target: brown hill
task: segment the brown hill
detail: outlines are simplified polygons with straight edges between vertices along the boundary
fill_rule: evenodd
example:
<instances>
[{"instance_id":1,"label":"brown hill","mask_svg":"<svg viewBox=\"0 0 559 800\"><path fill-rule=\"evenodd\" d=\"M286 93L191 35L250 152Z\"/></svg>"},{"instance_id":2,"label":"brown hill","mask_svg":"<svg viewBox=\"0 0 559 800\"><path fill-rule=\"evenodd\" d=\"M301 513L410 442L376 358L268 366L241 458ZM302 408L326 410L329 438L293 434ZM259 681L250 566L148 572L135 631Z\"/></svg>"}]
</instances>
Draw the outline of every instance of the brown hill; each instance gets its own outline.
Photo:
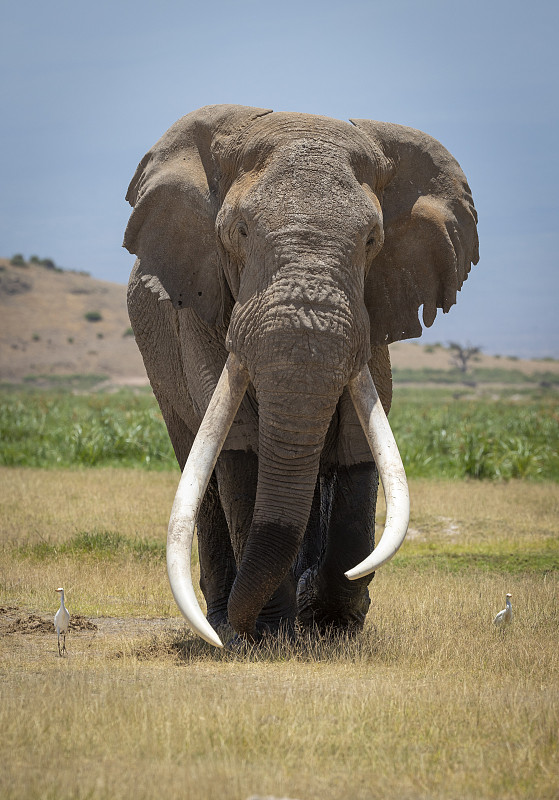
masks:
<instances>
[{"instance_id":1,"label":"brown hill","mask_svg":"<svg viewBox=\"0 0 559 800\"><path fill-rule=\"evenodd\" d=\"M126 306L126 289L124 285L97 280L83 273L49 269L39 265L13 266L5 259L0 259L0 382L19 382L31 376L102 375L116 385L138 385L147 384L143 363L130 329ZM445 347L421 346L416 343L401 342L391 346L392 363L396 368L417 370L427 368L447 370L451 368L449 351ZM478 367L515 369L527 374L545 372L559 373L559 362L526 361L508 358L498 358L481 354L474 365Z\"/></svg>"},{"instance_id":2,"label":"brown hill","mask_svg":"<svg viewBox=\"0 0 559 800\"><path fill-rule=\"evenodd\" d=\"M54 270L31 264L23 267L12 266L8 261L0 258L0 381L18 382L29 376L48 375L92 374L103 375L118 383L147 382L142 360L132 335L126 307L126 286L97 280L84 274Z\"/></svg>"}]
</instances>

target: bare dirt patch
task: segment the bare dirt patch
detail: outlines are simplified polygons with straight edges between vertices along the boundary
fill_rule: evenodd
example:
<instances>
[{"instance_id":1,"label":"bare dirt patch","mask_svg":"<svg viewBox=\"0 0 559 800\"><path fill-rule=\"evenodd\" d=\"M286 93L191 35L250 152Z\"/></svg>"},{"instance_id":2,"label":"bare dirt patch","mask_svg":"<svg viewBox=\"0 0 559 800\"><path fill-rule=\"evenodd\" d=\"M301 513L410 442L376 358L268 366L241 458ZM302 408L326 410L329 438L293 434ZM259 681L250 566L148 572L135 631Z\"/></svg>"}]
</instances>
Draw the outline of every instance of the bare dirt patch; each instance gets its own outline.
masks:
<instances>
[{"instance_id":1,"label":"bare dirt patch","mask_svg":"<svg viewBox=\"0 0 559 800\"><path fill-rule=\"evenodd\" d=\"M26 634L52 634L54 629L53 616L42 615L12 606L1 606L0 611L0 636L17 633ZM81 615L74 614L70 619L70 631L95 631L99 628L93 621Z\"/></svg>"},{"instance_id":2,"label":"bare dirt patch","mask_svg":"<svg viewBox=\"0 0 559 800\"><path fill-rule=\"evenodd\" d=\"M88 617L72 613L70 621L70 632L93 632L100 637L104 638L117 637L133 637L174 631L185 624L180 618L144 618ZM52 635L54 631L53 614L41 614L14 606L0 606L0 636L12 634L21 634Z\"/></svg>"}]
</instances>

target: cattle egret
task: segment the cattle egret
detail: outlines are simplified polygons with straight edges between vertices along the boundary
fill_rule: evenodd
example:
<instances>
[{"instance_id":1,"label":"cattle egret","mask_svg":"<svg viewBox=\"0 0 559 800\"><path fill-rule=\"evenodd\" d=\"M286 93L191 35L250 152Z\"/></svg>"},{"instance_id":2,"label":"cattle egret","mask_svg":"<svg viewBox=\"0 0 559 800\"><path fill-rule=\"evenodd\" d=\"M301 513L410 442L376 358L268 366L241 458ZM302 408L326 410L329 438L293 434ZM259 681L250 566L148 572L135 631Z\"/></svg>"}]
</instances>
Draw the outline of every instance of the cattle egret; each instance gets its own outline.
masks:
<instances>
[{"instance_id":1,"label":"cattle egret","mask_svg":"<svg viewBox=\"0 0 559 800\"><path fill-rule=\"evenodd\" d=\"M54 624L58 637L58 647L59 655L66 653L65 640L65 636L69 626L70 615L64 604L64 589L61 587L56 590L60 595L60 607L54 617ZM63 643L61 649L60 640L60 635L63 634Z\"/></svg>"},{"instance_id":2,"label":"cattle egret","mask_svg":"<svg viewBox=\"0 0 559 800\"><path fill-rule=\"evenodd\" d=\"M508 592L506 595L506 604L505 608L496 615L494 619L494 624L499 627L503 627L507 625L512 621L513 617L513 612L510 598L513 596Z\"/></svg>"}]
</instances>

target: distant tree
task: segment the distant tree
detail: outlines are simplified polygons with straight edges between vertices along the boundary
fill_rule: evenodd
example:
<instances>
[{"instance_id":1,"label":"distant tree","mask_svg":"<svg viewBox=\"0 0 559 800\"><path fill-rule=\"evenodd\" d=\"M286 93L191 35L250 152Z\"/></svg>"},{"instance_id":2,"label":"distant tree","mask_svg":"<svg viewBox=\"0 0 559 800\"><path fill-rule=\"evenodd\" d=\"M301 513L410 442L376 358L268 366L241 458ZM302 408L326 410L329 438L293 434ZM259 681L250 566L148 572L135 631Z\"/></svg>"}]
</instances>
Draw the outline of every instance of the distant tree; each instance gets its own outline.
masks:
<instances>
[{"instance_id":1,"label":"distant tree","mask_svg":"<svg viewBox=\"0 0 559 800\"><path fill-rule=\"evenodd\" d=\"M47 258L40 258L37 254L30 256L29 263L40 266L44 267L46 269L53 270L59 272L63 270L57 266L53 259Z\"/></svg>"},{"instance_id":2,"label":"distant tree","mask_svg":"<svg viewBox=\"0 0 559 800\"><path fill-rule=\"evenodd\" d=\"M22 254L19 253L14 255L13 256L10 261L10 264L14 266L26 266L26 263L24 258Z\"/></svg>"},{"instance_id":3,"label":"distant tree","mask_svg":"<svg viewBox=\"0 0 559 800\"><path fill-rule=\"evenodd\" d=\"M451 352L451 364L458 369L464 374L468 373L469 363L475 356L481 352L481 348L470 346L464 347L458 343L454 342L449 342L449 348Z\"/></svg>"},{"instance_id":4,"label":"distant tree","mask_svg":"<svg viewBox=\"0 0 559 800\"><path fill-rule=\"evenodd\" d=\"M88 311L84 316L87 321L92 322L98 322L102 320L102 314L98 311Z\"/></svg>"}]
</instances>

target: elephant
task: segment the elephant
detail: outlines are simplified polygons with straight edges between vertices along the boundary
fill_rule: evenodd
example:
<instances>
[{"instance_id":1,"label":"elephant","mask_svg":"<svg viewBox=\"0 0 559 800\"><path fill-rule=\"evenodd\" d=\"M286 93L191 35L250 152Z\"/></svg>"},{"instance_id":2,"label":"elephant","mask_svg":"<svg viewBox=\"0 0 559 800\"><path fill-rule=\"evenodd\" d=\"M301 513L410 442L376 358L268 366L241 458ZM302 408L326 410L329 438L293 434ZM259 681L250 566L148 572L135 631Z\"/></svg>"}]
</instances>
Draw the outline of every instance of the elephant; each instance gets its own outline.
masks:
<instances>
[{"instance_id":1,"label":"elephant","mask_svg":"<svg viewBox=\"0 0 559 800\"><path fill-rule=\"evenodd\" d=\"M237 641L258 641L262 636L306 630L360 632L370 604L369 585L376 569L396 552L406 533L410 509L405 475L387 419L393 393L388 344L421 335L420 308L424 325L431 326L439 308L448 313L478 256L477 217L468 183L458 163L438 141L417 129L359 118L346 122L322 116L233 105L213 105L191 112L174 124L141 160L125 196L132 208L123 244L136 258L128 286L128 309L132 328L182 472L169 524L167 564L172 591L180 609L195 631L214 645L221 646L220 631L230 631ZM375 549L374 530L379 471L387 502L387 525ZM194 595L190 563L195 525L198 538L200 585L206 604L205 617Z\"/></svg>"}]
</instances>

